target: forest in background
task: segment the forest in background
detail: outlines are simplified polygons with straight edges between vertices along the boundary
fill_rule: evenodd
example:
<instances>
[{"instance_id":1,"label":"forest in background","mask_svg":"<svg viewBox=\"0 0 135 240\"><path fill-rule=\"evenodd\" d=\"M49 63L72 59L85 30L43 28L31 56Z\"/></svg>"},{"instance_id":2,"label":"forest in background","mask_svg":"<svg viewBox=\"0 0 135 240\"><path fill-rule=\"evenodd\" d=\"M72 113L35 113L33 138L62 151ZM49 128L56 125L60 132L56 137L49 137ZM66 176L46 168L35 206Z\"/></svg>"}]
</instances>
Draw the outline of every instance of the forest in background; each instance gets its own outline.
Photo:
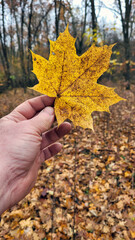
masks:
<instances>
[{"instance_id":1,"label":"forest in background","mask_svg":"<svg viewBox=\"0 0 135 240\"><path fill-rule=\"evenodd\" d=\"M58 155L44 162L39 171L38 178L35 186L29 194L21 201L13 207L2 214L0 224L0 239L29 240L123 240L135 240L135 134L135 43L135 1L131 0L115 0L110 10L114 15L114 24L101 17L101 10L106 8L105 1L95 0L83 0L81 5L75 6L72 1L52 0L53 1L41 0L0 0L0 7L0 114L0 118L11 112L18 105L28 99L39 95L40 94L30 89L24 90L28 86L35 84L37 80L32 71L32 66L31 55L29 49L42 56L49 59L49 39L54 40L58 37L60 32L63 32L68 24L71 35L76 38L76 47L78 56L82 54L94 43L98 46L105 44L110 44L117 43L114 47L109 69L98 81L109 87L116 87L116 91L119 95L127 100L110 107L110 114L106 112L93 112L94 130L86 129L79 127L75 128L72 123L72 129L70 133L62 139L63 149Z\"/></svg>"},{"instance_id":2,"label":"forest in background","mask_svg":"<svg viewBox=\"0 0 135 240\"><path fill-rule=\"evenodd\" d=\"M33 73L31 73L32 65L30 49L46 58L49 58L49 39L56 40L60 32L63 32L68 24L71 35L76 38L76 44L77 54L80 55L83 53L94 43L98 46L106 44L117 43L113 49L113 53L110 64L110 68L106 74L108 80L116 81L120 80L126 89L130 89L130 85L135 82L135 11L135 0L115 0L114 3L109 10L114 13L114 24L110 25L104 18L99 20L101 9L107 8L102 0L82 0L82 4L77 6L73 4L73 1L65 0L54 0L50 1L46 0L1 0L0 5L0 68L0 92L2 92L8 88L32 86L37 81ZM118 16L121 20L121 26L116 25Z\"/></svg>"}]
</instances>

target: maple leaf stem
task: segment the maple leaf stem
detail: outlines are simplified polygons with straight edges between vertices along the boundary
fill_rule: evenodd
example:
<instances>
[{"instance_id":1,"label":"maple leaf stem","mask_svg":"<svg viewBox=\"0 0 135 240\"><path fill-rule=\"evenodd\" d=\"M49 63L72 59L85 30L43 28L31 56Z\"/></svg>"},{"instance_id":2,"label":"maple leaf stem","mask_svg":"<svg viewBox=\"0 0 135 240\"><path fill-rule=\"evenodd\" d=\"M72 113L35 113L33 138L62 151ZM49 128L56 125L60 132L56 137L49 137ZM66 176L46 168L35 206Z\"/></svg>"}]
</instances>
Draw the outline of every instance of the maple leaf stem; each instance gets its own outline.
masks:
<instances>
[{"instance_id":1,"label":"maple leaf stem","mask_svg":"<svg viewBox=\"0 0 135 240\"><path fill-rule=\"evenodd\" d=\"M55 207L55 163L53 160L53 191L52 206L52 220L51 218L52 222L52 226L51 235L51 240L53 240L54 226L54 221Z\"/></svg>"},{"instance_id":2,"label":"maple leaf stem","mask_svg":"<svg viewBox=\"0 0 135 240\"><path fill-rule=\"evenodd\" d=\"M74 147L75 151L74 160L74 173L73 180L74 184L73 189L73 193L74 207L73 224L73 240L75 240L76 233L75 232L75 226L76 222L75 224L76 210L76 176L77 162L77 138L75 135L74 140Z\"/></svg>"},{"instance_id":3,"label":"maple leaf stem","mask_svg":"<svg viewBox=\"0 0 135 240\"><path fill-rule=\"evenodd\" d=\"M60 98L61 96L58 92L57 94L57 98Z\"/></svg>"}]
</instances>

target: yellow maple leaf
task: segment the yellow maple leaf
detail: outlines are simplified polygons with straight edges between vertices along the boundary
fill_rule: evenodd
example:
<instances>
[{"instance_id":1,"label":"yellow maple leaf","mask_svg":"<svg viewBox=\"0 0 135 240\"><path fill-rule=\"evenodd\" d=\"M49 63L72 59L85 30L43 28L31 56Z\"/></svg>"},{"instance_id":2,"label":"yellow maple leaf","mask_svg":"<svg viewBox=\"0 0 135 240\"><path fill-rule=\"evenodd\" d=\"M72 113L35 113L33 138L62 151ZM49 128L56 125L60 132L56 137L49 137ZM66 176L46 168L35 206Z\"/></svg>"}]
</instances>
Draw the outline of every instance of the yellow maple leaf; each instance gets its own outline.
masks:
<instances>
[{"instance_id":1,"label":"yellow maple leaf","mask_svg":"<svg viewBox=\"0 0 135 240\"><path fill-rule=\"evenodd\" d=\"M93 129L93 121L91 115L93 111L105 111L109 112L109 106L118 102L119 101L124 99L119 96L114 92L114 88L110 88L99 84L97 84L97 80L108 68L113 45L107 46L97 47L93 45L83 54L80 56L76 55L75 40L70 34L67 27L63 33L60 33L60 35L56 41L50 41L50 55L48 60L32 52L33 64L33 72L37 77L39 83L32 88L33 89L43 94L45 94L51 97L56 97L54 106L55 110L56 117L59 125L65 120L69 119L73 122L75 126L80 126L84 128L89 128Z\"/></svg>"}]
</instances>

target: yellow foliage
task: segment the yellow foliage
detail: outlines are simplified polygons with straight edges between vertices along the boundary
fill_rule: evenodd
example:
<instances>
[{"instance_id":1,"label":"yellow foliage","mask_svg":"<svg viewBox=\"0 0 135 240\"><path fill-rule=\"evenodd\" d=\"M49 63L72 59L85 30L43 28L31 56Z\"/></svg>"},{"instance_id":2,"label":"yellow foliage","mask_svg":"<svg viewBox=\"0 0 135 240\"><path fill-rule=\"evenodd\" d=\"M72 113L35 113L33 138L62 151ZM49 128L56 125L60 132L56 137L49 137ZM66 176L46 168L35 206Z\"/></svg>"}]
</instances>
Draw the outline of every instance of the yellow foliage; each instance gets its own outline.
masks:
<instances>
[{"instance_id":1,"label":"yellow foliage","mask_svg":"<svg viewBox=\"0 0 135 240\"><path fill-rule=\"evenodd\" d=\"M130 171L126 171L124 174L125 177L131 177L131 175L132 175Z\"/></svg>"},{"instance_id":2,"label":"yellow foliage","mask_svg":"<svg viewBox=\"0 0 135 240\"><path fill-rule=\"evenodd\" d=\"M40 56L32 52L33 64L33 73L37 76L39 83L32 88L33 89L43 94L45 94L51 97L55 97L55 105L54 105L56 117L59 125L65 120L69 119L73 122L75 126L80 126L84 128L89 128L93 129L93 121L91 115L93 111L105 111L109 112L109 106L118 102L123 99L116 94L113 88L111 88L98 84L97 85L97 80L108 68L113 45L107 46L97 47L93 44L83 55L79 56L76 53L75 44L75 40L70 34L67 27L64 33L60 33L60 35L55 42L50 41L50 52L49 61Z\"/></svg>"},{"instance_id":3,"label":"yellow foliage","mask_svg":"<svg viewBox=\"0 0 135 240\"><path fill-rule=\"evenodd\" d=\"M131 235L134 240L135 237L135 231L130 230Z\"/></svg>"}]
</instances>

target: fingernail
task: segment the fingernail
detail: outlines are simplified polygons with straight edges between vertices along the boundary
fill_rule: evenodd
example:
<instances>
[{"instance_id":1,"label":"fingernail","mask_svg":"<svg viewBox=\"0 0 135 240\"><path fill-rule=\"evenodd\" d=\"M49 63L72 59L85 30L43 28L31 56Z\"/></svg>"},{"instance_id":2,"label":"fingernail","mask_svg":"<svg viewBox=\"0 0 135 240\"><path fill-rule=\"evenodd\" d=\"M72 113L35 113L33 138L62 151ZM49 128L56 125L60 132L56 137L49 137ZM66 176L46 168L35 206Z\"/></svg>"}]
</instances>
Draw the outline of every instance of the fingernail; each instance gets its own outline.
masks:
<instances>
[{"instance_id":1,"label":"fingernail","mask_svg":"<svg viewBox=\"0 0 135 240\"><path fill-rule=\"evenodd\" d=\"M54 113L54 109L51 107L47 107L43 110L46 111L48 113L50 114L48 115L53 115Z\"/></svg>"}]
</instances>

